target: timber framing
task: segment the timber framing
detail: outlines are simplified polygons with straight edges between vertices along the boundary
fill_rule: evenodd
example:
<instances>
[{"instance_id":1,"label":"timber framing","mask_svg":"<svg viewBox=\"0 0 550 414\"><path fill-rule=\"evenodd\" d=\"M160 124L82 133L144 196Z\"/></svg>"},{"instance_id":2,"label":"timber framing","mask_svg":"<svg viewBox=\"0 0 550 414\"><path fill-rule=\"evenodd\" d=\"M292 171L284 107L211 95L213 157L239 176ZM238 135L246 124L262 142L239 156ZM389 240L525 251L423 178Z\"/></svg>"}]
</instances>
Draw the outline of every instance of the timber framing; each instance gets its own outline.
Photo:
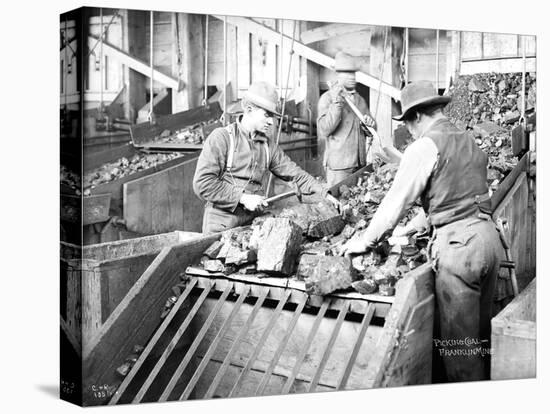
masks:
<instances>
[{"instance_id":1,"label":"timber framing","mask_svg":"<svg viewBox=\"0 0 550 414\"><path fill-rule=\"evenodd\" d=\"M292 38L247 17L226 16L214 15L214 17L223 21L225 17L228 23L238 27L239 30L258 35L272 43L281 46L281 43L288 42L292 42ZM296 40L293 42L293 49L295 53L321 66L331 69L334 67L334 59ZM393 98L399 101L400 95L399 89L368 74L358 71L356 74L357 81L367 86Z\"/></svg>"},{"instance_id":2,"label":"timber framing","mask_svg":"<svg viewBox=\"0 0 550 414\"><path fill-rule=\"evenodd\" d=\"M103 43L103 54L118 61L120 63L125 65L149 78L151 75L151 67L146 62L134 57L115 46L105 41ZM159 82L168 87L176 90L178 86L178 81L176 78L167 75L155 69L153 73L154 80ZM88 39L92 44L100 39L95 36L89 35Z\"/></svg>"}]
</instances>

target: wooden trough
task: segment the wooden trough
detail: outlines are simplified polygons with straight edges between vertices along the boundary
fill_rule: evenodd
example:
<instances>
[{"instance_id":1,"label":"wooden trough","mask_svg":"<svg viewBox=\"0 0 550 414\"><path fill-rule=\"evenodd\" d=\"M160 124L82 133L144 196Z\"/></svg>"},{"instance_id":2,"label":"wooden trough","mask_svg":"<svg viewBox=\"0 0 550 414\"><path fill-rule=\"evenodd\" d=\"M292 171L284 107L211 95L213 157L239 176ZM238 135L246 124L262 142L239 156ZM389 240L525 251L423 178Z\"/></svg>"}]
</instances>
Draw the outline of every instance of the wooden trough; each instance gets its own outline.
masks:
<instances>
[{"instance_id":1,"label":"wooden trough","mask_svg":"<svg viewBox=\"0 0 550 414\"><path fill-rule=\"evenodd\" d=\"M61 278L61 322L68 339L77 351L88 343L145 270L164 247L180 244L198 235L198 233L176 231L170 233L86 246L82 248L68 243L61 242L60 262Z\"/></svg>"},{"instance_id":2,"label":"wooden trough","mask_svg":"<svg viewBox=\"0 0 550 414\"><path fill-rule=\"evenodd\" d=\"M214 277L190 276L185 290L162 322L160 317L167 299L173 295L171 288L180 281L180 275L190 265L197 264L204 251L221 235L199 237L174 246L164 248L141 275L83 350L84 405L114 404L147 401L275 394L345 389L357 389L431 382L431 361L434 296L432 269L427 265L417 268L398 283L396 296L392 298L354 293L342 293L323 297L306 295L304 283L280 278L258 278L254 276ZM116 369L123 364L137 344L146 347L125 379L116 374ZM107 391L98 394L95 390L100 386Z\"/></svg>"},{"instance_id":3,"label":"wooden trough","mask_svg":"<svg viewBox=\"0 0 550 414\"><path fill-rule=\"evenodd\" d=\"M491 379L519 379L536 377L536 279L534 279L522 293L511 302L491 321L492 329L491 337L493 352L491 362Z\"/></svg>"}]
</instances>

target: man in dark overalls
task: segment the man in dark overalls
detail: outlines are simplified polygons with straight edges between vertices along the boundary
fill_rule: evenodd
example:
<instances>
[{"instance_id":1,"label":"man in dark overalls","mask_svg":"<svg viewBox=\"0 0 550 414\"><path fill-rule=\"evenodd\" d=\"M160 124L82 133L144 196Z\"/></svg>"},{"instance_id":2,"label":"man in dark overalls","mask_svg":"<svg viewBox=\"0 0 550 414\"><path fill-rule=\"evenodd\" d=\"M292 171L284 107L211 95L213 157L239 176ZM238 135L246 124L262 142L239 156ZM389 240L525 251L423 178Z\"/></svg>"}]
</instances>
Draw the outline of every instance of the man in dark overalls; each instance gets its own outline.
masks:
<instances>
[{"instance_id":1,"label":"man in dark overalls","mask_svg":"<svg viewBox=\"0 0 550 414\"><path fill-rule=\"evenodd\" d=\"M265 82L252 83L244 95L241 104L244 113L236 122L214 130L206 140L198 160L193 182L194 193L206 202L202 229L203 233L213 233L248 224L266 208L264 183L270 171L277 177L285 181L294 180L303 193L319 193L338 206L337 200L327 193L326 186L296 165L279 147L269 140L267 135L273 124L273 117L277 115L278 97L275 87Z\"/></svg>"},{"instance_id":2,"label":"man in dark overalls","mask_svg":"<svg viewBox=\"0 0 550 414\"><path fill-rule=\"evenodd\" d=\"M487 184L487 156L476 144L472 135L455 127L442 113L442 109L452 98L438 95L433 85L426 80L409 84L402 90L401 99L402 114L393 119L403 121L415 140L405 151L393 183L365 232L351 239L342 249L341 254L361 253L376 245L385 233L395 227L417 198L421 197L424 213L424 225L420 216L410 224L419 228L430 226L433 233L430 256L435 273L435 291L439 316L440 335L434 336L435 352L442 357L447 381L469 381L489 379L491 309L495 285L502 255L502 247L496 227L492 220Z\"/></svg>"}]
</instances>

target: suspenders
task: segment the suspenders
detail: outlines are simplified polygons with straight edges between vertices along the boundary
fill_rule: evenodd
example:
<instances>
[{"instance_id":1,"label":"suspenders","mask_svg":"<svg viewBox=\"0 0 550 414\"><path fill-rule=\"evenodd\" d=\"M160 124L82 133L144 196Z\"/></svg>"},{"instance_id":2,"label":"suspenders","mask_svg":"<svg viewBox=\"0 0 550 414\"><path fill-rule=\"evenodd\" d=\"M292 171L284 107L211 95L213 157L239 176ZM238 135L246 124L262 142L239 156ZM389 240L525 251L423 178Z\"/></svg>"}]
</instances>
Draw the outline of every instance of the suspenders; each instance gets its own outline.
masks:
<instances>
[{"instance_id":1,"label":"suspenders","mask_svg":"<svg viewBox=\"0 0 550 414\"><path fill-rule=\"evenodd\" d=\"M225 128L229 135L229 147L227 157L226 167L226 171L230 173L232 172L234 156L236 146L235 139L235 133L236 123L233 123L226 126ZM266 154L266 158L268 167L269 170L270 158L270 152L269 147L267 141L263 143Z\"/></svg>"}]
</instances>

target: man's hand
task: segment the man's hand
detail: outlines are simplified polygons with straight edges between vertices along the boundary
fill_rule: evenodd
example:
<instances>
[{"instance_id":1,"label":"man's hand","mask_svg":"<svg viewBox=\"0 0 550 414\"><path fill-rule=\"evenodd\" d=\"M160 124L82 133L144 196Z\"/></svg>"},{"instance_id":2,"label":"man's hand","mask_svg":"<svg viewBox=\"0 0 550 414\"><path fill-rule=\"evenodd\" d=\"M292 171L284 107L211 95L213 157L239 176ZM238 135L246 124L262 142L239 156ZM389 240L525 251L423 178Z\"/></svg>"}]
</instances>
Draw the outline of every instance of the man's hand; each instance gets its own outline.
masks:
<instances>
[{"instance_id":1,"label":"man's hand","mask_svg":"<svg viewBox=\"0 0 550 414\"><path fill-rule=\"evenodd\" d=\"M330 90L330 95L333 102L342 102L343 100L343 95L344 88L339 84L337 83L331 87Z\"/></svg>"},{"instance_id":2,"label":"man's hand","mask_svg":"<svg viewBox=\"0 0 550 414\"><path fill-rule=\"evenodd\" d=\"M239 203L243 205L246 210L253 211L257 211L261 212L264 208L268 206L268 204L263 196L253 194L249 194L243 193L239 201Z\"/></svg>"},{"instance_id":3,"label":"man's hand","mask_svg":"<svg viewBox=\"0 0 550 414\"><path fill-rule=\"evenodd\" d=\"M327 192L325 196L326 199L337 209L338 213L342 213L342 206L338 199L337 199L329 193Z\"/></svg>"},{"instance_id":4,"label":"man's hand","mask_svg":"<svg viewBox=\"0 0 550 414\"><path fill-rule=\"evenodd\" d=\"M363 121L366 126L371 128L375 128L376 123L375 121L370 115L366 114L365 114L363 118Z\"/></svg>"},{"instance_id":5,"label":"man's hand","mask_svg":"<svg viewBox=\"0 0 550 414\"><path fill-rule=\"evenodd\" d=\"M340 256L344 256L348 257L353 254L362 254L367 252L371 248L370 243L364 240L362 233L354 236L347 242L341 246L338 252Z\"/></svg>"}]
</instances>

